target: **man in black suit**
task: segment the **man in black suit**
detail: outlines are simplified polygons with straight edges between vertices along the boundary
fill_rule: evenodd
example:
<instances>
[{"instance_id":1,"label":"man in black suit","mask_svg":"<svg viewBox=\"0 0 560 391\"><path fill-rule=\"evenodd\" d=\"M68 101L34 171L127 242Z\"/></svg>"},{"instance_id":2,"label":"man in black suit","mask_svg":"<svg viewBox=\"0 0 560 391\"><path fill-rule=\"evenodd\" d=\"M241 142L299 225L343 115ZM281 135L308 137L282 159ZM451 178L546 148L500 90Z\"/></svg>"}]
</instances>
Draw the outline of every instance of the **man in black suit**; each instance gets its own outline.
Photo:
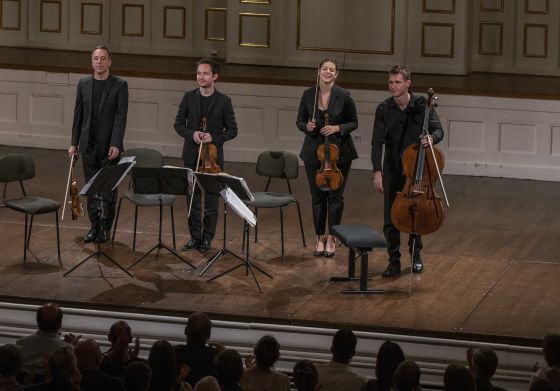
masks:
<instances>
[{"instance_id":1,"label":"man in black suit","mask_svg":"<svg viewBox=\"0 0 560 391\"><path fill-rule=\"evenodd\" d=\"M184 138L182 157L185 167L195 170L197 163L201 143L211 143L215 145L218 151L217 162L223 172L224 162L223 143L236 137L238 131L232 104L230 98L216 90L214 84L218 77L219 69L217 62L207 59L200 59L197 64L197 77L198 88L185 92L179 107L174 126L176 132ZM215 233L218 217L218 197L213 195L205 195L204 222L201 218L201 199L200 192L196 191L192 200L191 212L188 221L191 238L182 248L183 251L197 249L203 252L209 250ZM201 123L202 118L206 118L206 132L202 131Z\"/></svg>"},{"instance_id":2,"label":"man in black suit","mask_svg":"<svg viewBox=\"0 0 560 391\"><path fill-rule=\"evenodd\" d=\"M116 164L123 149L123 140L126 126L128 103L128 89L127 82L110 74L109 70L111 65L111 52L107 47L97 46L92 53L92 61L93 75L81 79L78 84L74 114L71 143L68 152L70 156L75 155L80 151L82 156L84 175L87 183L102 167L108 164ZM87 210L92 227L83 240L87 243L95 241L100 242L106 242L113 222L117 193L117 191L102 194L101 201L104 207L104 215L100 217L98 207L98 198L88 197Z\"/></svg>"}]
</instances>

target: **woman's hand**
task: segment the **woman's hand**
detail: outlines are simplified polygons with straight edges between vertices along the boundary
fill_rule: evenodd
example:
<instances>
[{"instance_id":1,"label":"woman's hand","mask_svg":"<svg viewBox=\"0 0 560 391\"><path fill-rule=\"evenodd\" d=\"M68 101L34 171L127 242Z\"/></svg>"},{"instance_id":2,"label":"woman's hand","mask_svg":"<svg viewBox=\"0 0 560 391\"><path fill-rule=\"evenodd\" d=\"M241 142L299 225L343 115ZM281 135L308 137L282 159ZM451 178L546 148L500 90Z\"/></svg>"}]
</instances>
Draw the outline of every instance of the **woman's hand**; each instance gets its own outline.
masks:
<instances>
[{"instance_id":1,"label":"woman's hand","mask_svg":"<svg viewBox=\"0 0 560 391\"><path fill-rule=\"evenodd\" d=\"M311 133L312 132L316 129L316 125L315 120L311 121L308 121L306 128L307 128L307 131Z\"/></svg>"},{"instance_id":2,"label":"woman's hand","mask_svg":"<svg viewBox=\"0 0 560 391\"><path fill-rule=\"evenodd\" d=\"M340 127L337 125L328 125L321 128L320 133L321 135L325 136L329 136L335 133L339 133L340 131Z\"/></svg>"}]
</instances>

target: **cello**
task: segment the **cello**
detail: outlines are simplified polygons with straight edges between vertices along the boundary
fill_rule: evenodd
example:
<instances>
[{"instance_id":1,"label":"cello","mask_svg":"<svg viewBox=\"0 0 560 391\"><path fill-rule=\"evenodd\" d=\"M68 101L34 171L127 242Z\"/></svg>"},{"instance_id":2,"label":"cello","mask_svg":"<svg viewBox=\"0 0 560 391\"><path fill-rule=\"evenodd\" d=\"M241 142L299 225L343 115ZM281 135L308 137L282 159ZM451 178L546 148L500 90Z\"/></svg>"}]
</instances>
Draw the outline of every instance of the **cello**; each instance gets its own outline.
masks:
<instances>
[{"instance_id":1,"label":"cello","mask_svg":"<svg viewBox=\"0 0 560 391\"><path fill-rule=\"evenodd\" d=\"M340 155L339 147L335 144L331 144L328 135L324 137L324 143L317 147L317 154L318 158L321 163L320 168L317 170L315 178L315 183L318 188L323 191L336 190L341 186L343 180L343 176L340 170L336 165ZM324 126L329 126L329 113L324 113Z\"/></svg>"},{"instance_id":2,"label":"cello","mask_svg":"<svg viewBox=\"0 0 560 391\"><path fill-rule=\"evenodd\" d=\"M441 176L441 170L444 165L444 157L440 149L430 144L431 155L426 153L427 148L418 143L410 145L404 150L402 158L403 172L406 177L405 184L402 191L397 194L391 210L391 219L395 227L401 232L422 235L434 232L443 224L444 216L442 199L434 189L435 181L439 178L447 207L449 204ZM422 133L421 137L429 136L428 129L430 113L434 106L434 101L438 98L434 97L434 91L430 88L427 93L429 97L426 101Z\"/></svg>"}]
</instances>

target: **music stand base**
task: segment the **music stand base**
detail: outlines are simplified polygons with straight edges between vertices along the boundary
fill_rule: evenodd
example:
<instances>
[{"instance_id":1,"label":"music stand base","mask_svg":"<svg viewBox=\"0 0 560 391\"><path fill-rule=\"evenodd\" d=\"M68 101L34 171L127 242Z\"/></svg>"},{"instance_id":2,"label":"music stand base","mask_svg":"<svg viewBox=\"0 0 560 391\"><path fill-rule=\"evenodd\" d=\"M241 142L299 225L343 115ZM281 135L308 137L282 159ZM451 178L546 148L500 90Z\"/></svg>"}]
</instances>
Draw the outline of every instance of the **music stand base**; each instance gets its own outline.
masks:
<instances>
[{"instance_id":1,"label":"music stand base","mask_svg":"<svg viewBox=\"0 0 560 391\"><path fill-rule=\"evenodd\" d=\"M96 252L88 256L68 271L63 274L63 277L65 277L86 262L90 259L96 257L98 264L101 257L103 256L108 259L111 263L120 269L132 278L134 277L129 271L124 268L111 257L100 249L100 245L98 242Z\"/></svg>"},{"instance_id":2,"label":"music stand base","mask_svg":"<svg viewBox=\"0 0 560 391\"><path fill-rule=\"evenodd\" d=\"M173 255L182 261L189 266L194 270L196 270L196 267L188 261L182 257L175 251L168 246L163 243L159 242L161 243L158 243L149 250L138 259L130 266L127 269L129 270L141 261L155 250L157 249L156 256L156 258L159 254L159 250L161 249L165 249L167 250Z\"/></svg>"}]
</instances>

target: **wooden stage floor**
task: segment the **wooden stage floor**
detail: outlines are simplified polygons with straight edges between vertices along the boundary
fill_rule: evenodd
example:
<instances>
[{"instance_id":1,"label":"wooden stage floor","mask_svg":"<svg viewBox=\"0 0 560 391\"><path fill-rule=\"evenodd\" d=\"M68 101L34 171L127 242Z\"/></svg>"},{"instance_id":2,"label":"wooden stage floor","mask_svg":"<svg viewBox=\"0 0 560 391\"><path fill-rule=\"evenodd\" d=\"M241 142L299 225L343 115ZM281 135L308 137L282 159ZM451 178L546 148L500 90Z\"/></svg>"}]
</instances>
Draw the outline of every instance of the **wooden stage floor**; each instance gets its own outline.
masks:
<instances>
[{"instance_id":1,"label":"wooden stage floor","mask_svg":"<svg viewBox=\"0 0 560 391\"><path fill-rule=\"evenodd\" d=\"M412 295L408 296L409 268L398 278L384 279L379 276L386 265L386 252L370 253L371 287L386 289L384 296L342 295L339 290L352 284L345 283L329 284L329 276L346 274L347 250L339 247L334 258L313 258L314 239L310 202L304 171L300 169L300 176L294 184L295 193L301 204L308 247L303 248L294 205L285 212L286 258L280 258L280 228L278 211L260 211L259 244L251 244L251 259L275 277L271 280L256 272L264 292L260 295L252 278L241 269L209 283L163 249L157 257L151 255L133 269L133 279L103 259L100 268L95 260L90 260L66 278L61 274L93 252L96 247L82 243L82 238L89 228L87 216L76 221L66 218L61 224L61 241L64 270L57 268L54 216L37 216L30 246L35 256L26 268L22 268L23 216L5 208L0 210L0 299L28 302L57 301L74 305L172 314L205 311L220 319L337 327L347 325L355 329L518 343L533 345L547 332L559 332L560 267L559 254L560 210L559 183L539 181L459 176L443 176L451 204L442 229L425 238L424 258L426 271L412 279ZM101 248L125 267L157 243L158 208L140 209L137 253L132 252L133 207L123 202L115 245ZM38 175L27 183L28 193L63 200L68 160L65 151L34 149L0 146L0 154L25 151L34 155ZM365 223L382 230L382 196L374 191L369 171L352 170L345 195L344 223ZM264 189L265 181L254 174L254 164L227 163L228 172L245 178L253 191ZM230 212L227 227L227 248L241 255L242 222ZM186 241L186 200L181 196L176 202L175 217L178 247ZM239 263L236 258L228 256L219 259L206 275L213 276ZM180 253L201 270L209 257L194 252ZM171 244L169 211L164 211L164 243ZM220 216L213 251L222 248L223 221ZM8 198L19 196L19 187L13 184L8 187ZM169 164L181 164L177 159L169 159ZM283 183L272 190L283 190Z\"/></svg>"}]
</instances>

